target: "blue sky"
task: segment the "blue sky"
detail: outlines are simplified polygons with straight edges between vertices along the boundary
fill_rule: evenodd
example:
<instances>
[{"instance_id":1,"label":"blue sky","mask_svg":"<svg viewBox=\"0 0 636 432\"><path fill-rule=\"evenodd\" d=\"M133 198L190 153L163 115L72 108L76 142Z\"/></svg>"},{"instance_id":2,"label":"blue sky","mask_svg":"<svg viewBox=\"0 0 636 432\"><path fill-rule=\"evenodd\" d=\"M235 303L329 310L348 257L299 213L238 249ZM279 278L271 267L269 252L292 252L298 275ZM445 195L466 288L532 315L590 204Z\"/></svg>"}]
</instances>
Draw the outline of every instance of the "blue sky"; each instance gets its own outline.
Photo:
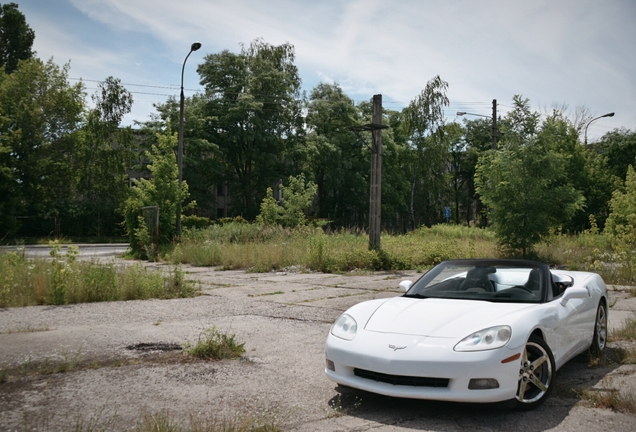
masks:
<instances>
[{"instance_id":1,"label":"blue sky","mask_svg":"<svg viewBox=\"0 0 636 432\"><path fill-rule=\"evenodd\" d=\"M585 107L595 116L614 111L616 117L599 119L590 126L587 137L592 141L616 127L636 128L636 0L543 0L521 1L495 0L178 0L15 0L36 35L34 48L41 59L52 58L61 65L70 61L70 78L85 80L88 95L94 93L96 82L111 76L119 78L134 95L134 107L124 122L145 121L154 110L152 104L165 101L169 95L178 96L182 65L193 41L200 41L203 47L188 58L184 81L186 96L202 90L196 68L206 54L226 50L240 52L240 43L248 44L259 36L272 45L288 42L296 47L296 60L305 90L309 91L320 82L337 82L354 101L369 100L373 94L382 93L385 109L401 109L419 94L428 80L437 75L449 83L450 106L445 111L450 122L459 110L490 116L492 99L497 99L502 115L510 108L515 93L530 99L534 109L545 113L555 106L567 105L572 115L577 107Z\"/></svg>"}]
</instances>

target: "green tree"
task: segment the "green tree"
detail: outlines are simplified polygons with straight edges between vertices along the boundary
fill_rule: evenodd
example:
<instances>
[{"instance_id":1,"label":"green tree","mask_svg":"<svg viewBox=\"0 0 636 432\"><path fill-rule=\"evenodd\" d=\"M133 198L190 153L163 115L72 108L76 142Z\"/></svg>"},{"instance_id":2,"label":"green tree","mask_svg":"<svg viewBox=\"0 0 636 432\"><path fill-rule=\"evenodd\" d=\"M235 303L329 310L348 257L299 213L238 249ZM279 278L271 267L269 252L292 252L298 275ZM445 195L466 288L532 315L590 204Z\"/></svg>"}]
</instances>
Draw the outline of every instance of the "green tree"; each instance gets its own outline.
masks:
<instances>
[{"instance_id":1,"label":"green tree","mask_svg":"<svg viewBox=\"0 0 636 432\"><path fill-rule=\"evenodd\" d=\"M525 257L533 245L549 234L551 230L562 226L582 207L584 200L580 192L572 186L563 167L568 161L568 157L551 148L551 143L539 136L539 115L531 111L528 100L516 96L513 100L514 108L503 121L506 132L499 144L500 150L487 152L479 159L476 176L476 185L500 244L515 250L520 250Z\"/></svg>"},{"instance_id":2,"label":"green tree","mask_svg":"<svg viewBox=\"0 0 636 432\"><path fill-rule=\"evenodd\" d=\"M152 237L142 215L142 208L148 206L159 206L159 244L165 244L172 241L176 232L176 219L177 203L186 201L189 197L188 186L185 180L179 188L178 173L175 151L178 141L177 134L157 134L157 142L145 155L150 161L148 168L152 175L149 180L141 179L129 190L129 195L120 208L123 215L126 232L130 239L130 245L135 253L150 255L148 247ZM181 208L189 208L197 203L191 202Z\"/></svg>"},{"instance_id":3,"label":"green tree","mask_svg":"<svg viewBox=\"0 0 636 432\"><path fill-rule=\"evenodd\" d=\"M216 217L216 207L215 194L211 193L213 187L225 181L224 161L217 145L208 141L209 135L206 131L206 126L209 119L206 116L207 98L197 94L184 100L184 144L183 179L188 183L190 195L197 205L190 210L199 216ZM158 113L151 115L151 121L142 123L141 134L153 137L158 133L164 133L168 130L179 130L179 101L172 96L165 103L154 105Z\"/></svg>"},{"instance_id":4,"label":"green tree","mask_svg":"<svg viewBox=\"0 0 636 432\"><path fill-rule=\"evenodd\" d=\"M48 217L68 211L74 198L77 177L72 163L79 141L79 130L84 110L84 93L82 84L69 85L67 77L69 66L59 67L50 60L45 63L37 59L18 62L18 68L11 74L0 74L0 172L4 178L0 187L1 229L2 235L14 234L19 226L15 217L28 217L33 232L38 232L38 228L45 229L47 235L53 228L38 227L35 217Z\"/></svg>"},{"instance_id":5,"label":"green tree","mask_svg":"<svg viewBox=\"0 0 636 432\"><path fill-rule=\"evenodd\" d=\"M294 62L295 56L294 47L288 43L277 46L270 45L261 40L256 40L236 54L227 51L206 55L204 63L197 68L201 78L201 84L205 86L207 102L205 109L207 140L219 148L225 167L224 177L233 183L235 212L243 214L247 218L255 217L266 189L291 170L295 146L302 142L303 130L302 105L300 101L300 78Z\"/></svg>"},{"instance_id":6,"label":"green tree","mask_svg":"<svg viewBox=\"0 0 636 432\"><path fill-rule=\"evenodd\" d=\"M416 219L428 224L434 223L441 219L441 215L448 183L445 173L445 164L448 154L448 142L444 140L441 127L444 123L444 116L443 107L450 105L446 92L449 84L437 76L429 81L418 97L411 102L403 111L404 117L403 126L409 139L409 144L412 150L408 159L409 165L405 166L411 178L410 183L410 202L409 207L411 228L416 227Z\"/></svg>"},{"instance_id":7,"label":"green tree","mask_svg":"<svg viewBox=\"0 0 636 432\"><path fill-rule=\"evenodd\" d=\"M633 283L635 279L636 271L636 173L629 164L626 174L626 179L623 186L613 192L612 197L609 204L611 211L606 223L605 232L609 234L612 240L612 245L617 255L617 259L621 266L620 270L626 275L626 283Z\"/></svg>"},{"instance_id":8,"label":"green tree","mask_svg":"<svg viewBox=\"0 0 636 432\"><path fill-rule=\"evenodd\" d=\"M467 224L475 219L482 218L479 222L482 227L488 225L483 210L481 201L477 192L474 180L478 161L481 155L492 149L492 122L483 118L472 120L464 119L464 128L465 152L460 163L460 175L464 182L466 198L465 210L466 214L465 220ZM472 213L473 203L475 208L475 214Z\"/></svg>"},{"instance_id":9,"label":"green tree","mask_svg":"<svg viewBox=\"0 0 636 432\"><path fill-rule=\"evenodd\" d=\"M32 47L35 36L34 31L28 26L25 16L19 11L17 3L8 3L0 5L0 67L4 65L6 74L11 73L17 69L19 60L24 60L31 59L33 55Z\"/></svg>"},{"instance_id":10,"label":"green tree","mask_svg":"<svg viewBox=\"0 0 636 432\"><path fill-rule=\"evenodd\" d=\"M603 135L599 141L592 146L596 152L604 156L607 160L607 165L609 172L623 181L626 179L627 170L629 165L633 164L636 159L636 131L624 129L616 129Z\"/></svg>"},{"instance_id":11,"label":"green tree","mask_svg":"<svg viewBox=\"0 0 636 432\"><path fill-rule=\"evenodd\" d=\"M271 188L267 188L267 193L260 206L261 211L257 218L257 222L272 225L280 225L286 227L296 227L308 224L305 212L312 203L316 195L317 187L312 181L306 182L304 175L297 176L290 176L288 180L288 186L281 185L282 200L277 203Z\"/></svg>"},{"instance_id":12,"label":"green tree","mask_svg":"<svg viewBox=\"0 0 636 432\"><path fill-rule=\"evenodd\" d=\"M369 165L368 158L362 150L361 137L357 137L349 128L360 123L363 119L360 112L349 97L344 94L338 85L321 83L312 90L307 108L307 116L306 120L308 131L305 146L308 164L307 170L317 185L317 196L318 216L331 219L342 225L360 222L356 218L358 214L364 213L364 209L368 204L368 178Z\"/></svg>"},{"instance_id":13,"label":"green tree","mask_svg":"<svg viewBox=\"0 0 636 432\"><path fill-rule=\"evenodd\" d=\"M124 115L130 112L133 102L132 94L123 87L119 79L109 77L98 85L98 89L92 97L95 107L89 111L83 131L82 145L78 149L74 161L79 178L77 187L78 197L81 197L83 217L80 219L82 227L82 232L103 235L102 220L110 221L108 233L113 232L116 209L125 198L127 193L129 178L127 170L133 167L137 153L131 128L119 128Z\"/></svg>"},{"instance_id":14,"label":"green tree","mask_svg":"<svg viewBox=\"0 0 636 432\"><path fill-rule=\"evenodd\" d=\"M468 156L468 150L465 138L465 130L459 123L452 123L444 126L444 138L448 143L449 155L447 159L447 171L450 175L450 187L454 204L453 217L456 223L460 224L460 208L470 208L472 203L472 194L467 191L467 183L471 180L474 175L474 169Z\"/></svg>"}]
</instances>

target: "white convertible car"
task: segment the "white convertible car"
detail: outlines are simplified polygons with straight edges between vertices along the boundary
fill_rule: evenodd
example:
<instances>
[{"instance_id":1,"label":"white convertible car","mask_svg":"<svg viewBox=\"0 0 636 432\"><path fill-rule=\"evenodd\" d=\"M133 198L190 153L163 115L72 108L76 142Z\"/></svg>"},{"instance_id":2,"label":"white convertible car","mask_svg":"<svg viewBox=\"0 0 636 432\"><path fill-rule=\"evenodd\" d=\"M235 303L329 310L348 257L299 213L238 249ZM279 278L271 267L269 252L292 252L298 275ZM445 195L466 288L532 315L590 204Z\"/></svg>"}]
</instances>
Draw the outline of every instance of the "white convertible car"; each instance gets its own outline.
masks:
<instances>
[{"instance_id":1,"label":"white convertible car","mask_svg":"<svg viewBox=\"0 0 636 432\"><path fill-rule=\"evenodd\" d=\"M585 272L552 270L545 264L528 260L471 259L446 261L433 268L416 282L403 281L399 284L406 292L403 296L362 302L352 307L339 317L331 328L326 344L326 374L329 379L343 386L394 397L483 403L513 400L519 409L531 409L542 403L549 395L554 385L557 370L569 360L589 349L599 353L605 348L607 337L608 302L605 283L598 274Z\"/></svg>"}]
</instances>

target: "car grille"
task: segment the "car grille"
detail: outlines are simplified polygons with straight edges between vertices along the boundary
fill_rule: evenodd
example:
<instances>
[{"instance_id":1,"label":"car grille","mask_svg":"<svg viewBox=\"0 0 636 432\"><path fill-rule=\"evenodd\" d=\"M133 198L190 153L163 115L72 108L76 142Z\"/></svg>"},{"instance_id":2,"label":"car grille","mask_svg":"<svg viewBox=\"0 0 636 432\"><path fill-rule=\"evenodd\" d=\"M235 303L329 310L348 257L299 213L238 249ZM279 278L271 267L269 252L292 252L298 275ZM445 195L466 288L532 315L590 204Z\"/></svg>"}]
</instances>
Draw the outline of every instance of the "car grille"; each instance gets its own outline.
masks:
<instances>
[{"instance_id":1,"label":"car grille","mask_svg":"<svg viewBox=\"0 0 636 432\"><path fill-rule=\"evenodd\" d=\"M354 374L359 377L381 382L402 386L425 387L436 387L443 388L448 387L449 379L443 378L419 377L393 375L385 374L359 369L354 369Z\"/></svg>"}]
</instances>

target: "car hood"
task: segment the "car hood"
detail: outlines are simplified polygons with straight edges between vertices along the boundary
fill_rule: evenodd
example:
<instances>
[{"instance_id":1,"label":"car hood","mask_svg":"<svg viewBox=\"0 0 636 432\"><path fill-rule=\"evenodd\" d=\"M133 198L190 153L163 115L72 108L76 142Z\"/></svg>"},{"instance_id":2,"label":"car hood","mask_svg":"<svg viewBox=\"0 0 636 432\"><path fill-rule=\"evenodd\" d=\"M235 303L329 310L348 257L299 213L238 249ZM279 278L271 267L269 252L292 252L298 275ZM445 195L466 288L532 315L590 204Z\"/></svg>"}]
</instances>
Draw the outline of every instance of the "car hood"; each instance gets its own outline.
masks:
<instances>
[{"instance_id":1,"label":"car hood","mask_svg":"<svg viewBox=\"0 0 636 432\"><path fill-rule=\"evenodd\" d=\"M497 325L511 325L513 320L519 318L518 311L538 306L533 304L503 303L469 300L435 299L419 299L400 297L395 297L381 304L375 311L365 325L365 330L377 332L434 337L453 338L462 338L475 331Z\"/></svg>"}]
</instances>

